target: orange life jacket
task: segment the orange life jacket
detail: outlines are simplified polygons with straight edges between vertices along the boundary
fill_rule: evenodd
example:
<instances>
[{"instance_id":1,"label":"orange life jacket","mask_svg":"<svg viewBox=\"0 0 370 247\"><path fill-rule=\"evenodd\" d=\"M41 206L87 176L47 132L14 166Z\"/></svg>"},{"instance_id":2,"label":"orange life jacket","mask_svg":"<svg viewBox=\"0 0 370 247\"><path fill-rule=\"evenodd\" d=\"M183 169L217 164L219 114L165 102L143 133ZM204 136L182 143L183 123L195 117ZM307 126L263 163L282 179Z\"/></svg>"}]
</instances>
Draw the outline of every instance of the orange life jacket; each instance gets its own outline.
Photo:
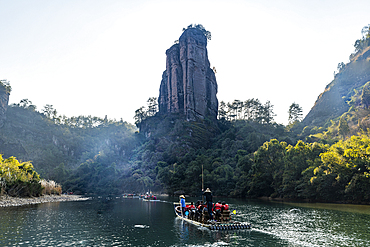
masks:
<instances>
[{"instance_id":1,"label":"orange life jacket","mask_svg":"<svg viewBox=\"0 0 370 247\"><path fill-rule=\"evenodd\" d=\"M221 210L222 206L222 204L218 203L216 203L215 206L215 210Z\"/></svg>"}]
</instances>

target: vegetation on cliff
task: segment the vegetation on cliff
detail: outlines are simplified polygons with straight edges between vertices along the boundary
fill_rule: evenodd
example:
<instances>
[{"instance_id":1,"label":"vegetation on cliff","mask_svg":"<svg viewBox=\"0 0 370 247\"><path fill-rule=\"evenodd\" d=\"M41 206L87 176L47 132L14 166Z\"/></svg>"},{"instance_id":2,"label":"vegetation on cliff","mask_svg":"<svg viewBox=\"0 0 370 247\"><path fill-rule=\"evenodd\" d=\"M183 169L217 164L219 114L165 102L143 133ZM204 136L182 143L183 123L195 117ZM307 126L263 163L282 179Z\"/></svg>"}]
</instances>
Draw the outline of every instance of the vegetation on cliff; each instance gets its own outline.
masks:
<instances>
[{"instance_id":1,"label":"vegetation on cliff","mask_svg":"<svg viewBox=\"0 0 370 247\"><path fill-rule=\"evenodd\" d=\"M206 30L204 26L200 24L190 24L187 28L183 28L183 32L184 31L188 29L193 28L200 30L204 35L207 39L207 40L211 40L211 32Z\"/></svg>"},{"instance_id":2,"label":"vegetation on cliff","mask_svg":"<svg viewBox=\"0 0 370 247\"><path fill-rule=\"evenodd\" d=\"M353 129L357 128L358 120L362 120L368 112L362 112L363 109L367 110L368 108L366 95L368 86L365 85L370 81L370 31L369 25L362 28L362 38L357 40L354 45L355 49L354 53L350 55L350 61L346 64L342 62L338 64L338 70L334 75L334 79L326 86L325 90L318 98L311 110L304 119L302 123L302 127L306 127L311 129L316 127L323 127L327 128L332 125L332 120L337 123L341 116L347 113L352 116L350 126L353 126Z\"/></svg>"},{"instance_id":3,"label":"vegetation on cliff","mask_svg":"<svg viewBox=\"0 0 370 247\"><path fill-rule=\"evenodd\" d=\"M0 89L3 89L7 94L11 94L10 93L12 89L10 85L9 81L5 80L0 80Z\"/></svg>"}]
</instances>

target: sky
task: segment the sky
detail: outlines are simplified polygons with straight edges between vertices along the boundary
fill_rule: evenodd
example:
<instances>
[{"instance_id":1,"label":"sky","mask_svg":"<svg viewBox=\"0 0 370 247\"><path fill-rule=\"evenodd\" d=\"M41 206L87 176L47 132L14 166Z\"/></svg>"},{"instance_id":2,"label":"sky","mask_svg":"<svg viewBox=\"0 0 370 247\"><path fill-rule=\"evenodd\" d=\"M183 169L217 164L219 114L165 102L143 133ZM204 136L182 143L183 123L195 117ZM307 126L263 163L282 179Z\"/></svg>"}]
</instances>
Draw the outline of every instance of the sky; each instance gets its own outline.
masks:
<instances>
[{"instance_id":1,"label":"sky","mask_svg":"<svg viewBox=\"0 0 370 247\"><path fill-rule=\"evenodd\" d=\"M9 81L12 88L9 104L18 103L23 99L29 99L41 112L45 105L52 105L60 115L72 116L87 115L126 121L134 124L134 111L145 105L149 97L158 97L162 74L166 67L166 52L182 34L182 29L191 24L201 24L213 35L207 46L211 67L215 67L219 101L230 102L236 100L259 99L262 103L271 102L277 123L287 124L289 106L295 102L302 107L304 116L310 111L319 95L331 81L339 63L348 63L356 40L361 38L361 29L370 23L370 1L366 0L219 0L154 0L150 1L106 0L0 0L0 78Z\"/></svg>"}]
</instances>

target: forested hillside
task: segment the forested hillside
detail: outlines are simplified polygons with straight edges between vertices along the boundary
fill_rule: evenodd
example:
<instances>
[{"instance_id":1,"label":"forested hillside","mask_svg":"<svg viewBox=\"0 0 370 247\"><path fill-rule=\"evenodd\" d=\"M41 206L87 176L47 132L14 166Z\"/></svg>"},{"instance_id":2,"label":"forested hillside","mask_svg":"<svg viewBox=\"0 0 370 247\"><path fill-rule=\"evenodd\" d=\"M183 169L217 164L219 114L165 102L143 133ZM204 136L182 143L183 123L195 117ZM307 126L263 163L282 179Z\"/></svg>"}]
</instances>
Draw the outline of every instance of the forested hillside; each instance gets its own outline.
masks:
<instances>
[{"instance_id":1,"label":"forested hillside","mask_svg":"<svg viewBox=\"0 0 370 247\"><path fill-rule=\"evenodd\" d=\"M150 133L147 143L153 143L154 150L143 145L137 158L144 164L151 163L155 171L145 173L170 193L180 192L198 195L202 180L202 169L204 176L204 186L212 188L215 195L249 197L253 198L262 196L282 199L341 202L369 203L370 176L368 120L369 116L368 90L370 77L369 54L370 27L366 26L362 31L363 37L355 43L355 52L348 64L340 63L334 79L327 87L305 119L301 122L301 110L298 104L293 103L289 110L290 123L286 126L276 124L273 120L274 116L272 103L268 101L263 105L257 98L244 101L237 100L228 103L220 102L217 129L206 119L200 121L204 127L203 134L211 125L214 134L211 140L207 138L196 148L189 143L168 148L175 144L168 139L166 134L153 131L153 117L143 114L145 121L137 121L139 128L144 124L143 133ZM174 126L166 130L178 139L191 139L192 132L173 134ZM176 125L178 130L187 123L178 119ZM165 147L162 140L167 140ZM178 149L187 150L179 153Z\"/></svg>"},{"instance_id":2,"label":"forested hillside","mask_svg":"<svg viewBox=\"0 0 370 247\"><path fill-rule=\"evenodd\" d=\"M0 132L0 151L4 157L14 156L23 161L31 161L36 171L45 179L51 179L62 184L64 190L80 193L118 193L124 190L126 185L122 177L131 175L129 161L135 148L140 145L140 140L135 133L136 127L122 121L111 120L88 116L83 116L68 118L57 115L57 111L50 105L45 106L41 112L37 111L35 106L28 100L23 100L18 104L10 105L7 110L5 123Z\"/></svg>"},{"instance_id":3,"label":"forested hillside","mask_svg":"<svg viewBox=\"0 0 370 247\"><path fill-rule=\"evenodd\" d=\"M289 129L296 124L296 121L288 128L273 121L273 105L269 102L262 104L257 98L244 101L236 100L231 103L221 102L219 118L216 123L206 119L195 122L188 122L177 115L157 116L149 116L152 103L152 99L146 110L142 106L140 113L144 120L136 122L144 136L148 136L145 144L139 148L134 160L138 165L138 170L142 171L147 178L147 187L163 188L171 194L180 191L190 194L198 194L202 185L202 168L204 176L204 186L211 187L216 195L231 196L247 196L247 194L240 192L236 189L240 182L245 179L243 175L247 168L245 162L251 166L250 156L265 142L277 138L291 144L297 143L297 135ZM299 113L294 117L299 118Z\"/></svg>"},{"instance_id":4,"label":"forested hillside","mask_svg":"<svg viewBox=\"0 0 370 247\"><path fill-rule=\"evenodd\" d=\"M356 131L364 127L367 128L366 123L367 116L369 115L368 109L369 105L368 90L370 79L370 31L369 26L365 26L362 30L362 38L357 40L354 45L355 51L349 57L349 62L345 63L339 63L333 81L327 85L324 92L319 95L317 100L311 110L303 120L303 125L312 128L316 126L320 127L332 125L331 120L337 121L343 116L352 128L353 131L345 134L356 134Z\"/></svg>"},{"instance_id":5,"label":"forested hillside","mask_svg":"<svg viewBox=\"0 0 370 247\"><path fill-rule=\"evenodd\" d=\"M54 180L62 184L64 190L80 193L115 194L127 192L144 192L148 190L172 194L183 193L198 196L203 185L212 189L214 195L255 198L266 197L281 199L337 202L370 203L370 109L370 25L363 29L363 37L355 42L355 50L347 64L340 63L334 79L320 96L308 115L302 120L302 109L294 102L289 109L289 124L285 126L274 122L273 102L261 103L258 99L236 100L232 102L220 102L217 119L201 116L194 122L179 112L158 114L157 97L148 99L147 107L141 107L135 113L136 126L120 121L87 116L72 117L58 116L57 111L49 104L40 111L28 100L23 100L18 104L8 106L0 134L0 152L4 158L14 156L23 161L32 161L35 170L44 178Z\"/></svg>"}]
</instances>

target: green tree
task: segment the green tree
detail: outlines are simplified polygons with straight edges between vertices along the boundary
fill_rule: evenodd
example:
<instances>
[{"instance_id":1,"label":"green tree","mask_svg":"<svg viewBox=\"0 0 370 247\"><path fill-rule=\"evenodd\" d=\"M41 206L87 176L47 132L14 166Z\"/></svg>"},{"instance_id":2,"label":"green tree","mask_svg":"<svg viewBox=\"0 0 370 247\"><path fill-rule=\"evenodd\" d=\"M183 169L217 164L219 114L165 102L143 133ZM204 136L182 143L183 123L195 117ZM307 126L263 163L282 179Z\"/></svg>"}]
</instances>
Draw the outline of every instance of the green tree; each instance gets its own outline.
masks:
<instances>
[{"instance_id":1,"label":"green tree","mask_svg":"<svg viewBox=\"0 0 370 247\"><path fill-rule=\"evenodd\" d=\"M361 104L365 109L369 108L370 104L370 81L366 83L363 88L361 95Z\"/></svg>"},{"instance_id":2,"label":"green tree","mask_svg":"<svg viewBox=\"0 0 370 247\"><path fill-rule=\"evenodd\" d=\"M42 111L42 112L47 118L52 119L57 117L57 111L58 110L54 109L53 105L52 105L46 104L48 105L45 105Z\"/></svg>"},{"instance_id":3,"label":"green tree","mask_svg":"<svg viewBox=\"0 0 370 247\"><path fill-rule=\"evenodd\" d=\"M367 24L369 25L363 27L361 31L362 37L364 39L370 38L370 24Z\"/></svg>"},{"instance_id":4,"label":"green tree","mask_svg":"<svg viewBox=\"0 0 370 247\"><path fill-rule=\"evenodd\" d=\"M10 82L6 80L0 80L0 86L3 87L6 92L6 93L10 94L12 90L11 85L10 87Z\"/></svg>"},{"instance_id":5,"label":"green tree","mask_svg":"<svg viewBox=\"0 0 370 247\"><path fill-rule=\"evenodd\" d=\"M228 120L229 118L232 122L234 120L235 122L237 115L237 105L233 103L227 103L228 111L227 110L228 114Z\"/></svg>"},{"instance_id":6,"label":"green tree","mask_svg":"<svg viewBox=\"0 0 370 247\"><path fill-rule=\"evenodd\" d=\"M147 118L147 114L145 110L144 106L141 107L135 111L135 115L134 117L136 126L140 127L141 122Z\"/></svg>"},{"instance_id":7,"label":"green tree","mask_svg":"<svg viewBox=\"0 0 370 247\"><path fill-rule=\"evenodd\" d=\"M34 169L33 165L29 162L23 162L21 163L13 156L6 159L3 159L2 155L0 155L0 178L2 190L5 190L8 195L13 196L37 196L41 195L42 189L40 182L40 177L38 173Z\"/></svg>"},{"instance_id":8,"label":"green tree","mask_svg":"<svg viewBox=\"0 0 370 247\"><path fill-rule=\"evenodd\" d=\"M259 113L261 112L262 105L259 100L260 99L256 99L252 98L245 101L243 105L244 105L244 119L252 121L258 121L259 117Z\"/></svg>"},{"instance_id":9,"label":"green tree","mask_svg":"<svg viewBox=\"0 0 370 247\"><path fill-rule=\"evenodd\" d=\"M195 28L199 30L204 34L207 39L207 40L211 40L211 32L207 31L202 24L191 24L185 29L184 27L183 30L184 31L187 29L191 28Z\"/></svg>"},{"instance_id":10,"label":"green tree","mask_svg":"<svg viewBox=\"0 0 370 247\"><path fill-rule=\"evenodd\" d=\"M281 196L286 198L290 198L311 199L315 196L314 189L310 182L309 182L312 176L312 174L307 173L307 168L311 171L318 166L322 165L320 154L326 150L325 146L321 144L317 143L305 143L300 140L295 146L289 145L286 151L286 155L284 159L284 169L282 185Z\"/></svg>"},{"instance_id":11,"label":"green tree","mask_svg":"<svg viewBox=\"0 0 370 247\"><path fill-rule=\"evenodd\" d=\"M255 99L249 99L244 102L244 119L251 120L253 116L253 114L252 101Z\"/></svg>"},{"instance_id":12,"label":"green tree","mask_svg":"<svg viewBox=\"0 0 370 247\"><path fill-rule=\"evenodd\" d=\"M344 141L340 141L331 146L327 152L321 154L321 157L323 164L321 171L322 177L329 181L332 187L336 187L336 197L331 196L331 199L349 199L353 201L363 201L361 200L370 201L370 196L361 194L365 191L369 190L370 179L370 165L369 161L370 157L370 139L366 136L353 136L349 139Z\"/></svg>"},{"instance_id":13,"label":"green tree","mask_svg":"<svg viewBox=\"0 0 370 247\"><path fill-rule=\"evenodd\" d=\"M345 138L348 134L350 131L350 127L349 129L348 123L345 117L346 116L342 116L339 121L339 124L338 128L339 134L343 136Z\"/></svg>"},{"instance_id":14,"label":"green tree","mask_svg":"<svg viewBox=\"0 0 370 247\"><path fill-rule=\"evenodd\" d=\"M150 97L147 101L148 110L146 111L148 112L147 115L150 116L154 116L158 110L158 106L157 99L156 97Z\"/></svg>"},{"instance_id":15,"label":"green tree","mask_svg":"<svg viewBox=\"0 0 370 247\"><path fill-rule=\"evenodd\" d=\"M259 122L264 124L268 124L272 123L273 120L275 115L273 111L273 106L270 101L268 101L261 107L260 108L259 117L260 121Z\"/></svg>"},{"instance_id":16,"label":"green tree","mask_svg":"<svg viewBox=\"0 0 370 247\"><path fill-rule=\"evenodd\" d=\"M294 102L290 105L288 113L289 113L289 115L288 120L290 124L292 124L296 122L298 122L302 120L303 112L302 114L302 109L299 105Z\"/></svg>"},{"instance_id":17,"label":"green tree","mask_svg":"<svg viewBox=\"0 0 370 247\"><path fill-rule=\"evenodd\" d=\"M255 152L254 157L254 163L251 168L250 175L251 173L251 181L250 181L248 194L253 197L266 196L271 196L276 197L279 193L280 187L282 183L282 177L284 170L284 164L283 160L286 152L287 143L273 139L268 142L266 142Z\"/></svg>"},{"instance_id":18,"label":"green tree","mask_svg":"<svg viewBox=\"0 0 370 247\"><path fill-rule=\"evenodd\" d=\"M370 37L370 24L368 25L363 27L361 31L362 37L361 39L356 40L355 44L354 45L356 54L358 52L364 51L362 50L367 47L369 45Z\"/></svg>"},{"instance_id":19,"label":"green tree","mask_svg":"<svg viewBox=\"0 0 370 247\"><path fill-rule=\"evenodd\" d=\"M224 101L221 101L219 105L218 114L218 119L225 119L227 118L227 114L226 105Z\"/></svg>"},{"instance_id":20,"label":"green tree","mask_svg":"<svg viewBox=\"0 0 370 247\"><path fill-rule=\"evenodd\" d=\"M238 119L242 119L242 115L244 119L243 108L243 102L239 100L234 100L234 102L232 103L234 107L236 110L236 118Z\"/></svg>"},{"instance_id":21,"label":"green tree","mask_svg":"<svg viewBox=\"0 0 370 247\"><path fill-rule=\"evenodd\" d=\"M338 63L337 68L338 73L342 72L342 71L345 67L345 65L342 61L341 63Z\"/></svg>"}]
</instances>

